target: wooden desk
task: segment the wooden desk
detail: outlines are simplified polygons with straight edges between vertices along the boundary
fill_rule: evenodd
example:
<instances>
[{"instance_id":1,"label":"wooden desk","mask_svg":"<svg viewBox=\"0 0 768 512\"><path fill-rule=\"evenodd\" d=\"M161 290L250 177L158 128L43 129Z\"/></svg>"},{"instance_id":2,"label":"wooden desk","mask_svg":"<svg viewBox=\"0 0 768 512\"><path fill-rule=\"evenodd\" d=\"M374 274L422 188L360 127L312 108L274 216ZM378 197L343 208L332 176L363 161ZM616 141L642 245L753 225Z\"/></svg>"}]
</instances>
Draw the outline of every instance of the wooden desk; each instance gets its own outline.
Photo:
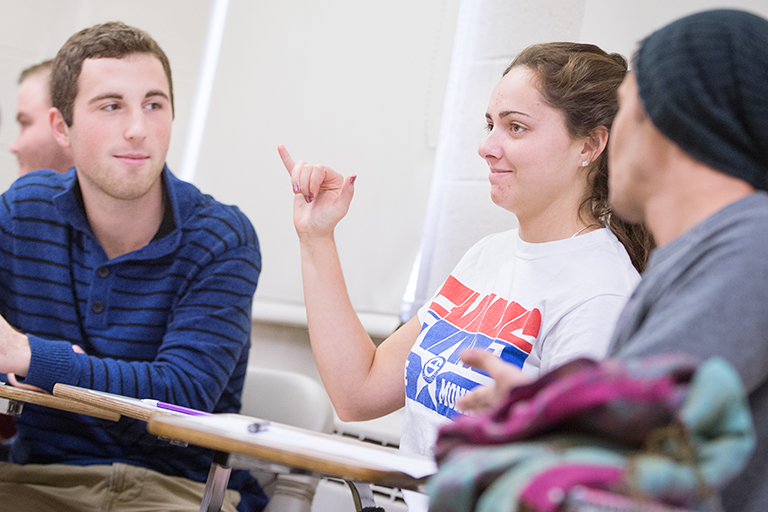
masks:
<instances>
[{"instance_id":1,"label":"wooden desk","mask_svg":"<svg viewBox=\"0 0 768 512\"><path fill-rule=\"evenodd\" d=\"M74 401L83 405L116 414L146 422L155 415L164 416L187 416L184 414L167 410L146 403L139 399L63 384L58 382L53 389L54 396ZM187 443L168 438L160 438L175 445L185 447Z\"/></svg>"},{"instance_id":2,"label":"wooden desk","mask_svg":"<svg viewBox=\"0 0 768 512\"><path fill-rule=\"evenodd\" d=\"M0 387L0 398L8 399L8 414L17 417L21 414L21 406L24 402L53 408L74 413L87 415L106 420L117 421L120 419L120 413L67 398L51 395L44 393L17 388L3 383Z\"/></svg>"},{"instance_id":3,"label":"wooden desk","mask_svg":"<svg viewBox=\"0 0 768 512\"><path fill-rule=\"evenodd\" d=\"M85 404L147 422L148 432L176 444L192 444L216 450L200 510L205 512L220 511L231 469L266 469L271 472L298 472L317 476L343 479L349 485L357 509L375 505L369 483L418 491L429 476L437 470L432 459L406 455L395 449L275 423L262 432L250 433L247 426L262 420L236 414L220 414L205 416L193 416L159 409L136 399L57 383L53 390L55 396L79 401Z\"/></svg>"},{"instance_id":4,"label":"wooden desk","mask_svg":"<svg viewBox=\"0 0 768 512\"><path fill-rule=\"evenodd\" d=\"M155 414L173 415L176 414L169 411L164 411L145 403L138 399L78 387L59 383L56 383L53 389L53 395L57 397L62 397L76 402L82 404L108 411L146 422Z\"/></svg>"},{"instance_id":5,"label":"wooden desk","mask_svg":"<svg viewBox=\"0 0 768 512\"><path fill-rule=\"evenodd\" d=\"M219 451L211 468L201 511L219 511L231 468L244 469L263 468L265 463L293 469L306 474L343 479L350 485L357 509L374 505L369 485L356 485L363 482L419 491L428 477L437 470L434 461L425 457L411 456L394 449L350 439L279 424L273 422L264 430L254 433L248 432L248 426L261 420L237 414L219 414L211 416L180 417L154 416L148 422L148 431L153 434L182 441Z\"/></svg>"}]
</instances>

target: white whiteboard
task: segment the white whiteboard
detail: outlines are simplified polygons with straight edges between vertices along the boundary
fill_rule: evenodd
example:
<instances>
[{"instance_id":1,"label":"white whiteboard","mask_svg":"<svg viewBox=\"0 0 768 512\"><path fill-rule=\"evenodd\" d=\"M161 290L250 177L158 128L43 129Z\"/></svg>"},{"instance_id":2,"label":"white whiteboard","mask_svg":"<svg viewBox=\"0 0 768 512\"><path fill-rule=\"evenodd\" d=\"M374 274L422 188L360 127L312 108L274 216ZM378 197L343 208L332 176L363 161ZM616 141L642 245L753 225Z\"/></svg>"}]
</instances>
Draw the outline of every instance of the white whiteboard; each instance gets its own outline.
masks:
<instances>
[{"instance_id":1,"label":"white whiteboard","mask_svg":"<svg viewBox=\"0 0 768 512\"><path fill-rule=\"evenodd\" d=\"M385 317L388 322L396 322L401 300L421 236L459 0L395 0L384 2L284 0L276 3L231 0L194 183L223 202L237 204L252 220L262 244L263 270L256 296L254 316L274 319L283 311L304 311L298 245L292 223L290 182L275 149L283 142L297 159L330 165L343 174L357 173L356 192L349 214L337 228L337 241L353 304L359 313Z\"/></svg>"}]
</instances>

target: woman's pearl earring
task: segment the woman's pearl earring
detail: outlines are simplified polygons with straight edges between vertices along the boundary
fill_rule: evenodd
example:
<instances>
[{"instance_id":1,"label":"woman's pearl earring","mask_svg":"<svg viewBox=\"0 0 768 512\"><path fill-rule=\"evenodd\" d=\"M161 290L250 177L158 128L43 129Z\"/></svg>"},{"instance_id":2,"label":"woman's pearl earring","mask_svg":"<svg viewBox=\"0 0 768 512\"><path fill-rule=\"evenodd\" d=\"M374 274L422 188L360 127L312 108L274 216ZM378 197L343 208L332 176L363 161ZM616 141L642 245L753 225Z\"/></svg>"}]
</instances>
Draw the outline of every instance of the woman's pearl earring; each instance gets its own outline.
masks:
<instances>
[{"instance_id":1,"label":"woman's pearl earring","mask_svg":"<svg viewBox=\"0 0 768 512\"><path fill-rule=\"evenodd\" d=\"M588 160L583 160L585 161L582 161L581 165L583 166L581 167L585 167L589 164Z\"/></svg>"}]
</instances>

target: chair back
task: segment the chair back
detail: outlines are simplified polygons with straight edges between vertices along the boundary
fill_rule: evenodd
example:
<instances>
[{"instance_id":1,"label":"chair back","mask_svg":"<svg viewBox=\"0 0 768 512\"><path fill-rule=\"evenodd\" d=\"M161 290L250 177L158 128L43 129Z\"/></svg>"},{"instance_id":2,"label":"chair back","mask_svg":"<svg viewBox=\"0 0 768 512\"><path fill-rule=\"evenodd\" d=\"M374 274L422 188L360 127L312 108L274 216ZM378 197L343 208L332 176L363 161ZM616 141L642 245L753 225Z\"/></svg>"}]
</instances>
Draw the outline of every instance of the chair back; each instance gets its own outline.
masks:
<instances>
[{"instance_id":1,"label":"chair back","mask_svg":"<svg viewBox=\"0 0 768 512\"><path fill-rule=\"evenodd\" d=\"M332 433L334 426L334 411L324 387L314 379L298 372L248 366L242 397L242 414L319 432Z\"/></svg>"}]
</instances>

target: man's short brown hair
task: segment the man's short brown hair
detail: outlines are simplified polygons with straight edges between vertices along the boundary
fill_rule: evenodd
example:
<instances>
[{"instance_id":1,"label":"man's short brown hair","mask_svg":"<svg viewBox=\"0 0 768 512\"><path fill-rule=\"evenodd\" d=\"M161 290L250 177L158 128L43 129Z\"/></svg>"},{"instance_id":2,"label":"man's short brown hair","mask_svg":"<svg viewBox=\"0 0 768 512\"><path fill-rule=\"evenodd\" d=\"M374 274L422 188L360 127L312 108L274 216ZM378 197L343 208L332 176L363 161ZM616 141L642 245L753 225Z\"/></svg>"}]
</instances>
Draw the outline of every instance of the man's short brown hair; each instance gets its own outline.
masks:
<instances>
[{"instance_id":1,"label":"man's short brown hair","mask_svg":"<svg viewBox=\"0 0 768 512\"><path fill-rule=\"evenodd\" d=\"M163 66L169 85L171 107L173 112L173 89L170 65L167 56L156 42L146 32L119 22L107 22L83 30L71 36L58 52L54 60L50 84L52 106L59 110L67 126L72 126L74 102L78 91L78 81L84 60L94 58L120 58L137 53L148 53L158 58Z\"/></svg>"},{"instance_id":2,"label":"man's short brown hair","mask_svg":"<svg viewBox=\"0 0 768 512\"><path fill-rule=\"evenodd\" d=\"M17 84L20 84L30 77L36 75L40 74L44 72L50 72L53 62L52 58L26 68L20 73Z\"/></svg>"}]
</instances>

